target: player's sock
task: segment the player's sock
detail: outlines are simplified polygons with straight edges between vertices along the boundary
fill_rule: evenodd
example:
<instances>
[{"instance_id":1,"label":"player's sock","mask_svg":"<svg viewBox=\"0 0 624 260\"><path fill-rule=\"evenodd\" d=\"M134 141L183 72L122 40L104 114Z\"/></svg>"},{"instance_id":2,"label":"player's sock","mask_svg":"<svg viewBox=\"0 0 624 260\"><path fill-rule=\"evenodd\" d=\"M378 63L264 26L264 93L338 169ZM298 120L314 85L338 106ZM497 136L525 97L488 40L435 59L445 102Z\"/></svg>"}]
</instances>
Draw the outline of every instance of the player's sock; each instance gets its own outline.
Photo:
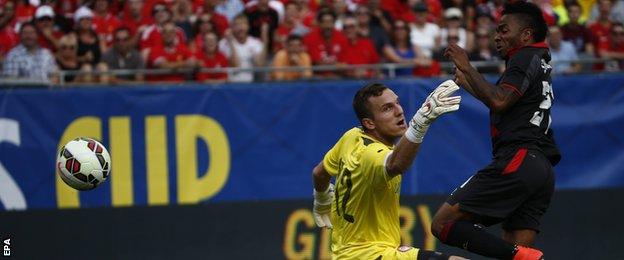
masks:
<instances>
[{"instance_id":1,"label":"player's sock","mask_svg":"<svg viewBox=\"0 0 624 260\"><path fill-rule=\"evenodd\" d=\"M458 221L448 223L444 226L439 238L445 244L461 248L480 255L501 259L512 259L515 253L515 246L494 235L487 232L478 224L474 224L468 221Z\"/></svg>"}]
</instances>

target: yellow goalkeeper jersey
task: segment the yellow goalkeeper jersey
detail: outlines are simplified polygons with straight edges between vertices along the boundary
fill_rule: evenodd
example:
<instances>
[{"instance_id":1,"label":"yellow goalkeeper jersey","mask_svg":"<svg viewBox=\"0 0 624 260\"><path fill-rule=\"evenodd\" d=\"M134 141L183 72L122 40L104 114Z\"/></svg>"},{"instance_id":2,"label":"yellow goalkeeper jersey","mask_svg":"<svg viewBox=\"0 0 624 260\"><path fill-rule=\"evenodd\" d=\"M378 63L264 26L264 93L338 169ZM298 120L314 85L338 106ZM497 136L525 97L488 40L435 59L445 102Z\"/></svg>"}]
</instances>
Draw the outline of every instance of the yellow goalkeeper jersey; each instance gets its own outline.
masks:
<instances>
[{"instance_id":1,"label":"yellow goalkeeper jersey","mask_svg":"<svg viewBox=\"0 0 624 260\"><path fill-rule=\"evenodd\" d=\"M384 144L370 136L366 135L361 128L353 128L345 133L335 145L328 151L323 160L324 169L331 175L335 177L335 199L332 203L331 221L333 225L331 236L332 258L337 259L374 259L390 250L395 251L400 244L399 201L401 181L401 174L389 179L385 167L385 159L393 148Z\"/></svg>"}]
</instances>

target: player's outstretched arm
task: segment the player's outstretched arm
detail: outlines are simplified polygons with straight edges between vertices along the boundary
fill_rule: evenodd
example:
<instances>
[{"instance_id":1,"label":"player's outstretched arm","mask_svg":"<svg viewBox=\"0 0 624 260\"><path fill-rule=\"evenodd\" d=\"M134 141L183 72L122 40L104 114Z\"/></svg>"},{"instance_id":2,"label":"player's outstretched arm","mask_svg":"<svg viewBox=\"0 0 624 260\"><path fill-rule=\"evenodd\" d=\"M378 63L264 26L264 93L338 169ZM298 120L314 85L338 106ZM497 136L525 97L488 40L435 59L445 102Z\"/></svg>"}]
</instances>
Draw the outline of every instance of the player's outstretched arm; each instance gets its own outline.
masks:
<instances>
[{"instance_id":1,"label":"player's outstretched arm","mask_svg":"<svg viewBox=\"0 0 624 260\"><path fill-rule=\"evenodd\" d=\"M430 125L434 121L441 115L458 110L461 100L461 96L450 96L460 88L453 80L447 80L438 86L426 99L420 108L413 117L406 132L395 147L394 151L390 154L386 160L386 171L390 177L405 173L411 165L416 155L426 133Z\"/></svg>"},{"instance_id":2,"label":"player's outstretched arm","mask_svg":"<svg viewBox=\"0 0 624 260\"><path fill-rule=\"evenodd\" d=\"M444 55L452 61L456 67L456 74L457 82L472 95L484 103L491 110L496 113L502 112L506 110L517 101L520 97L513 89L502 86L490 84L469 62L468 56L465 50L455 44L450 44L448 48L445 51Z\"/></svg>"}]
</instances>

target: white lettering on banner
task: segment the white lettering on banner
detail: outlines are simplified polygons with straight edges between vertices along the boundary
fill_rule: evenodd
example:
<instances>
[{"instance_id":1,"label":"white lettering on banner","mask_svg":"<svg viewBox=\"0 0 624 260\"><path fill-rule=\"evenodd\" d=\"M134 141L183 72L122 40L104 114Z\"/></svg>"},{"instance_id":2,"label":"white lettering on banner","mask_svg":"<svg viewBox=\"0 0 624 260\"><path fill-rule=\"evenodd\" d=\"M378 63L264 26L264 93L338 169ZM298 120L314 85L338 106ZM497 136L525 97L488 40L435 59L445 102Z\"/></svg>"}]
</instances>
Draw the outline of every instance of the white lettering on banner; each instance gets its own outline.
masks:
<instances>
[{"instance_id":1,"label":"white lettering on banner","mask_svg":"<svg viewBox=\"0 0 624 260\"><path fill-rule=\"evenodd\" d=\"M10 210L25 210L27 207L25 198L21 190L6 168L0 163L0 201L4 206L5 209ZM17 146L20 146L20 138L19 123L13 119L0 118L0 143L4 142L8 142Z\"/></svg>"}]
</instances>

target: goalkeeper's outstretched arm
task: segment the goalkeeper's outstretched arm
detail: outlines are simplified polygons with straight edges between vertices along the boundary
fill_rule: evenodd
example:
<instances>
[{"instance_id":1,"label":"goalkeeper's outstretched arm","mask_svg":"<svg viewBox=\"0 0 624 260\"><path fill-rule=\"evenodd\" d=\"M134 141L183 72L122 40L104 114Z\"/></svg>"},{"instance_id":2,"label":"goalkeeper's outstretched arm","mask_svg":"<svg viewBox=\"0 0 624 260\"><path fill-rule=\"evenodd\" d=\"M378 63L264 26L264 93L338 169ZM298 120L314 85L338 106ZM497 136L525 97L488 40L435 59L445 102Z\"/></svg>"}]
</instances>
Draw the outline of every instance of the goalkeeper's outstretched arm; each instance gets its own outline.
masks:
<instances>
[{"instance_id":1,"label":"goalkeeper's outstretched arm","mask_svg":"<svg viewBox=\"0 0 624 260\"><path fill-rule=\"evenodd\" d=\"M461 96L450 96L460 88L453 80L447 80L441 84L426 98L421 107L413 117L409 124L408 128L395 147L393 152L390 153L386 159L386 171L390 177L402 174L407 171L413 162L425 135L431 123L441 115L458 110L461 100Z\"/></svg>"}]
</instances>

